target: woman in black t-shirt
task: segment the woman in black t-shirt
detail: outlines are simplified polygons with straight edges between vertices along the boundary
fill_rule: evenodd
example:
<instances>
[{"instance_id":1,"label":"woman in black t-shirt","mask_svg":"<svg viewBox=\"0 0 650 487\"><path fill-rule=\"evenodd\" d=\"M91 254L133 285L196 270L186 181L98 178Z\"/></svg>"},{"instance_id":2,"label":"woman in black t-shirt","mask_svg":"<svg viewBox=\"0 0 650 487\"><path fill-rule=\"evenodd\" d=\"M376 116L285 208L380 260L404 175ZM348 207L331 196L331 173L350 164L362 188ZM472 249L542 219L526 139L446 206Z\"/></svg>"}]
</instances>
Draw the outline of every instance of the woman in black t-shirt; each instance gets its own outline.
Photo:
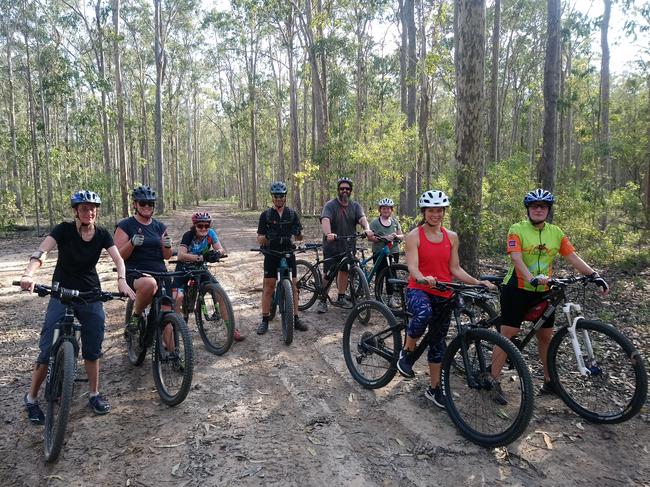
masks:
<instances>
[{"instance_id":1,"label":"woman in black t-shirt","mask_svg":"<svg viewBox=\"0 0 650 487\"><path fill-rule=\"evenodd\" d=\"M101 288L96 268L102 249L106 250L116 266L118 275L118 290L132 298L136 295L126 282L124 263L110 234L105 228L96 226L96 221L101 201L96 193L89 191L78 191L71 196L71 204L75 217L75 222L64 222L57 225L39 246L38 250L31 255L29 263L21 279L21 287L25 290L34 291L33 273L42 265L48 252L58 247L58 257L52 280L65 288L87 291ZM104 335L104 322L105 318L102 302L74 305L75 315L81 324L82 353L88 378L90 393L89 405L96 414L106 414L111 410L106 400L99 394L99 359L102 355L101 347ZM39 389L47 374L47 367L55 325L64 316L66 308L57 298L50 298L39 342L40 352L32 376L30 388L23 398L30 422L43 425L44 415L37 401Z\"/></svg>"}]
</instances>

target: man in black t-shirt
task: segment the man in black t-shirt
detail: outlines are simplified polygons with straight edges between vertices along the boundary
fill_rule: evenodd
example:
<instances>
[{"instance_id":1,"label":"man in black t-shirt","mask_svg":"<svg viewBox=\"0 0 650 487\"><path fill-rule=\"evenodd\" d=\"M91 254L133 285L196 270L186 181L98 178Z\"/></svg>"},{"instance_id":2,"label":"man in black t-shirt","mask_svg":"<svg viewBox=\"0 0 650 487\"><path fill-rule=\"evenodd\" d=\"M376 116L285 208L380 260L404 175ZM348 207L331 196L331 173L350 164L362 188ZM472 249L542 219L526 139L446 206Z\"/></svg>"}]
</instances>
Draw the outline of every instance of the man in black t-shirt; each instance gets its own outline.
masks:
<instances>
[{"instance_id":1,"label":"man in black t-shirt","mask_svg":"<svg viewBox=\"0 0 650 487\"><path fill-rule=\"evenodd\" d=\"M64 288L88 291L101 288L99 278L95 267L99 259L102 249L106 250L117 268L118 290L134 299L135 294L125 281L125 265L109 232L104 228L95 225L101 200L95 192L85 190L74 193L71 198L71 203L75 216L75 222L64 222L56 226L40 245L38 250L31 255L29 263L21 279L21 289L32 291L34 287L33 274L43 263L47 253L58 247L58 257L52 280ZM82 326L81 331L82 353L88 378L90 392L89 405L96 414L107 414L110 410L109 404L99 393L99 359L102 355L102 347L105 317L102 302L73 304L75 315ZM56 323L65 315L66 307L57 298L50 298L39 342L40 353L36 362L29 391L24 395L24 405L30 421L34 424L43 424L44 416L37 400L39 389L46 377L50 352Z\"/></svg>"},{"instance_id":2,"label":"man in black t-shirt","mask_svg":"<svg viewBox=\"0 0 650 487\"><path fill-rule=\"evenodd\" d=\"M280 251L292 248L291 238L295 237L296 242L301 242L303 238L302 233L302 226L298 214L286 206L287 185L283 182L278 181L271 184L270 191L273 201L273 206L261 213L259 220L257 234L257 241L260 246L267 246L271 249ZM264 276L262 306L262 320L257 329L257 334L261 335L267 332L272 300L277 278L277 273L280 262L280 257L264 255ZM288 263L291 269L294 298L294 327L300 331L306 331L308 328L306 324L302 323L297 314L298 308L298 297L296 285L296 267L295 256L292 255Z\"/></svg>"}]
</instances>

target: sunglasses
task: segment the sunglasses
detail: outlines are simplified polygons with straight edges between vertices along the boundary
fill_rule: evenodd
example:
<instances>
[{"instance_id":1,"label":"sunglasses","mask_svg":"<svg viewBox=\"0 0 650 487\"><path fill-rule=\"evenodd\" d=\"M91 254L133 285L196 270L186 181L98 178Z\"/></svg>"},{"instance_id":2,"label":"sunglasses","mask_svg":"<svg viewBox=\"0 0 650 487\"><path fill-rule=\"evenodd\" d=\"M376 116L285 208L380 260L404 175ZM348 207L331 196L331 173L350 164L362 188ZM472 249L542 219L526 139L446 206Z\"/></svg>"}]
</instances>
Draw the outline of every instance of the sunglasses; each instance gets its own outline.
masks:
<instances>
[{"instance_id":1,"label":"sunglasses","mask_svg":"<svg viewBox=\"0 0 650 487\"><path fill-rule=\"evenodd\" d=\"M352 188L348 187L340 187L337 189L341 192L345 191L347 192L351 192L352 190Z\"/></svg>"},{"instance_id":2,"label":"sunglasses","mask_svg":"<svg viewBox=\"0 0 650 487\"><path fill-rule=\"evenodd\" d=\"M198 229L208 229L210 228L210 224L197 224L194 226Z\"/></svg>"},{"instance_id":3,"label":"sunglasses","mask_svg":"<svg viewBox=\"0 0 650 487\"><path fill-rule=\"evenodd\" d=\"M273 196L271 197L279 199L287 197L286 196L286 194L282 194L276 193L271 195Z\"/></svg>"},{"instance_id":4,"label":"sunglasses","mask_svg":"<svg viewBox=\"0 0 650 487\"><path fill-rule=\"evenodd\" d=\"M529 208L534 209L545 209L549 208L548 205L547 205L543 203L534 203L530 205L529 204Z\"/></svg>"},{"instance_id":5,"label":"sunglasses","mask_svg":"<svg viewBox=\"0 0 650 487\"><path fill-rule=\"evenodd\" d=\"M138 204L141 207L147 207L145 206L151 207L155 207L155 202L144 201L139 201Z\"/></svg>"}]
</instances>

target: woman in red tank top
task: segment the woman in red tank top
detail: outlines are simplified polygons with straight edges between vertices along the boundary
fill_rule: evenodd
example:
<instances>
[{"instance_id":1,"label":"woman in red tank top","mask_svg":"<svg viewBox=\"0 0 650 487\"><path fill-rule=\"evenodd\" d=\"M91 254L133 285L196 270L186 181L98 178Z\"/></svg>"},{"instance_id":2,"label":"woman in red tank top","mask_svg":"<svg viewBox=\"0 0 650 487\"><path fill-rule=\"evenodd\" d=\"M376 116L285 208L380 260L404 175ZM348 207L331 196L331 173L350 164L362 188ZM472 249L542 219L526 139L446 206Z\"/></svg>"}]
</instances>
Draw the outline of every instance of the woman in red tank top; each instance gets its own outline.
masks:
<instances>
[{"instance_id":1,"label":"woman in red tank top","mask_svg":"<svg viewBox=\"0 0 650 487\"><path fill-rule=\"evenodd\" d=\"M441 363L446 347L446 337L450 322L449 313L444 313L441 304L452 295L452 291L440 291L435 289L437 282L450 282L454 278L464 283L472 285L482 284L491 288L495 286L489 282L478 280L471 276L460 266L458 252L459 241L456 233L443 227L442 223L450 200L443 191L432 190L424 192L418 201L423 218L419 226L412 230L406 237L406 257L410 275L406 298L408 309L412 316L408 325L406 342L400 356L397 367L401 375L408 379L414 378L412 351L416 348L418 339L426 332L427 327L434 327L435 331L429 343L428 358L431 385L424 395L440 408L446 408L446 401L440 385L440 371Z\"/></svg>"}]
</instances>

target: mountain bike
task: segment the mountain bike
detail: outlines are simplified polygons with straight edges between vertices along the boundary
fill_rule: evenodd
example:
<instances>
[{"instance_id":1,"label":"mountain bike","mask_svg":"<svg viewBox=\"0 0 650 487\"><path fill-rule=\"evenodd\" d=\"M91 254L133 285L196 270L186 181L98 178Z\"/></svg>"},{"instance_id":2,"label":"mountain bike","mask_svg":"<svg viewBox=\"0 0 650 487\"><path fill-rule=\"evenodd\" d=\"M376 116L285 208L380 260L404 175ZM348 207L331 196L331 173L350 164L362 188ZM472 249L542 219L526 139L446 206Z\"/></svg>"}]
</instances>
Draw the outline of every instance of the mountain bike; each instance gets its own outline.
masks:
<instances>
[{"instance_id":1,"label":"mountain bike","mask_svg":"<svg viewBox=\"0 0 650 487\"><path fill-rule=\"evenodd\" d=\"M317 249L318 244L308 244L303 248L299 249L293 248L280 251L271 249L268 247L255 248L250 250L272 257L280 258L279 265L277 271L276 285L271 304L269 319L272 320L275 316L278 309L281 317L283 342L288 346L293 342L294 322L296 311L294 309L294 297L292 281L294 277L289 262L296 252L303 252L307 250Z\"/></svg>"},{"instance_id":2,"label":"mountain bike","mask_svg":"<svg viewBox=\"0 0 650 487\"><path fill-rule=\"evenodd\" d=\"M447 347L441 365L441 382L447 403L447 411L452 421L464 436L477 444L488 447L503 446L517 439L525 430L531 418L534 404L532 381L529 371L519 351L504 337L494 331L475 327L474 313L465 298L473 302L490 299L482 286L471 286L439 282L441 289L453 289L454 295L442 304L451 315L457 335ZM353 378L364 387L371 389L382 387L389 383L397 372L396 365L405 337L409 316L403 297L401 310L391 309L377 301L362 301L353 308L345 324L343 332L343 352L346 364ZM491 351L494 346L501 347L514 368L499 383L490 376ZM428 347L430 337L436 331L430 326L413 353L414 360L418 359ZM397 292L404 293L408 282L400 279L390 279Z\"/></svg>"},{"instance_id":3,"label":"mountain bike","mask_svg":"<svg viewBox=\"0 0 650 487\"><path fill-rule=\"evenodd\" d=\"M136 330L131 330L129 326L134 304L131 299L127 300L125 337L127 346L128 358L131 364L138 366L144 362L148 348L152 349L152 369L155 386L163 403L172 406L178 405L186 398L191 386L193 371L193 346L188 326L182 317L173 311L162 311L162 305L173 306L173 300L166 295L167 280L171 277L185 275L185 271L171 272L142 271L137 269L128 269L126 273L138 276L152 276L157 281L157 290L149 307L144 310ZM171 333L164 330L169 326L171 327ZM170 351L167 347L174 348Z\"/></svg>"},{"instance_id":4,"label":"mountain bike","mask_svg":"<svg viewBox=\"0 0 650 487\"><path fill-rule=\"evenodd\" d=\"M335 283L338 272L348 266L348 287L351 300L353 304L363 299L370 299L370 292L366 275L360 267L350 242L360 238L365 238L366 233L358 233L349 236L337 236L337 240L345 240L348 248L345 252L323 259L319 257L318 249L322 247L322 244L311 244L310 250L316 250L316 262L312 263L305 260L297 260L297 285L299 296L299 310L304 311L310 308L318 299L327 300L334 306L339 305L329 297L330 287ZM331 267L325 276L327 284L323 286L323 273L320 269L326 261L339 260L336 264Z\"/></svg>"},{"instance_id":5,"label":"mountain bike","mask_svg":"<svg viewBox=\"0 0 650 487\"><path fill-rule=\"evenodd\" d=\"M219 355L225 354L232 346L235 327L235 318L232 304L226 292L208 268L208 264L218 262L224 257L218 252L207 252L202 262L192 263L182 262L187 280L183 288L183 298L181 310L184 319L187 323L190 314L194 313L199 334L206 348L212 353Z\"/></svg>"},{"instance_id":6,"label":"mountain bike","mask_svg":"<svg viewBox=\"0 0 650 487\"><path fill-rule=\"evenodd\" d=\"M522 340L515 336L512 341L518 349L523 351L536 333L556 309L561 309L565 319L555 332L548 349L548 366L551 382L560 399L573 411L590 422L612 424L624 422L636 415L641 409L647 398L647 373L642 356L629 339L613 326L600 321L587 319L583 316L581 305L570 301L568 295L573 285L583 285L573 289L584 295L587 286L594 278L584 276L578 277L571 276L566 278L554 278L549 281L549 291L541 296L538 302L532 304L524 320L533 324L530 330ZM477 321L479 327L501 326L501 315ZM486 276L482 278L501 286L504 277Z\"/></svg>"},{"instance_id":7,"label":"mountain bike","mask_svg":"<svg viewBox=\"0 0 650 487\"><path fill-rule=\"evenodd\" d=\"M395 293L393 287L388 281L389 278L396 278L407 280L409 276L408 265L394 262L390 256L390 252L393 245L399 245L400 239L391 240L379 235L374 235L378 240L384 243L383 249L367 258L365 256L365 249L361 248L357 250L361 255L359 262L359 266L365 274L369 285L375 276L374 288L374 292L376 300L380 301L392 308L400 308L402 304L398 301L401 297L401 293ZM377 272L377 270L385 260L387 265L381 271ZM369 264L375 258L374 264L369 268Z\"/></svg>"},{"instance_id":8,"label":"mountain bike","mask_svg":"<svg viewBox=\"0 0 650 487\"><path fill-rule=\"evenodd\" d=\"M81 324L76 321L74 315L74 304L81 303L106 302L116 298L125 297L120 293L104 292L97 290L83 292L61 287L56 282L51 286L39 284L34 284L34 291L38 296L43 297L50 295L66 306L65 315L55 326L51 350L48 365L44 395L46 403L44 441L45 461L51 462L57 459L61 451L69 417L77 368L77 361L80 348ZM20 286L20 281L13 281L13 285Z\"/></svg>"}]
</instances>

